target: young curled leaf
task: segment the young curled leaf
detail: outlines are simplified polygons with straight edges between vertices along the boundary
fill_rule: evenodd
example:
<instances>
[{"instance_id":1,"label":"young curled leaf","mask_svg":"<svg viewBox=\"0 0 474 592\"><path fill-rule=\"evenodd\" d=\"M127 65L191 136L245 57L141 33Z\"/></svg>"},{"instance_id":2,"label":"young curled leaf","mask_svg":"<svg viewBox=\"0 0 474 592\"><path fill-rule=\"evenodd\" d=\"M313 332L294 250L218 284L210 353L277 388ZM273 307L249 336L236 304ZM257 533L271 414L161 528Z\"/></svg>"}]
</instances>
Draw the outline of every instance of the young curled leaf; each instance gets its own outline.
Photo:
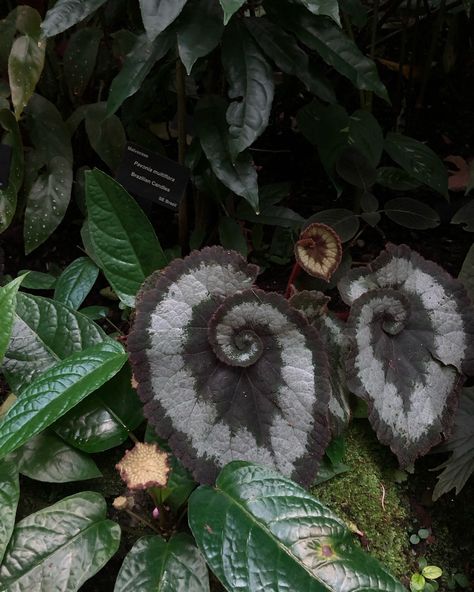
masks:
<instances>
[{"instance_id":1,"label":"young curled leaf","mask_svg":"<svg viewBox=\"0 0 474 592\"><path fill-rule=\"evenodd\" d=\"M449 433L458 401L458 395L465 376L474 374L474 310L461 283L434 263L426 260L406 246L389 245L369 267L352 270L339 284L340 293L345 302L352 305L348 323L352 349L347 361L348 384L350 389L368 403L370 420L381 442L389 444L403 467L408 466L441 440L442 435Z\"/></svg>"},{"instance_id":2,"label":"young curled leaf","mask_svg":"<svg viewBox=\"0 0 474 592\"><path fill-rule=\"evenodd\" d=\"M267 294L252 287L259 268L249 264L237 253L216 247L194 252L184 259L174 260L166 269L147 280L138 297L135 321L127 341L134 374L138 382L138 392L145 404L144 412L160 437L167 439L174 453L193 474L198 481L210 483L225 464L235 459L255 461L277 469L300 482L311 483L329 438L327 411L330 390L326 355L316 330L278 294Z\"/></svg>"},{"instance_id":3,"label":"young curled leaf","mask_svg":"<svg viewBox=\"0 0 474 592\"><path fill-rule=\"evenodd\" d=\"M341 262L342 254L342 246L341 241L338 235L331 227L321 223L312 223L301 234L295 246L295 256L298 263L308 274L329 281Z\"/></svg>"}]
</instances>

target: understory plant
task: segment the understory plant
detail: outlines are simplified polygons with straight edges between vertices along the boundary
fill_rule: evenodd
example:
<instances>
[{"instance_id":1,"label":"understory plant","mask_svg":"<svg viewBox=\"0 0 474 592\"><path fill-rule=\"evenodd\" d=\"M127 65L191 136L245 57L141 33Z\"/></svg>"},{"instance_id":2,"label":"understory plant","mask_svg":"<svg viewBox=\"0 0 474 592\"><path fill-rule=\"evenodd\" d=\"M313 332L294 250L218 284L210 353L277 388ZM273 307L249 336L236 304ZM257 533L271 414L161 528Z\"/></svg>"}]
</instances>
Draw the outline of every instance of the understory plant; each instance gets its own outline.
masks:
<instances>
[{"instance_id":1,"label":"understory plant","mask_svg":"<svg viewBox=\"0 0 474 592\"><path fill-rule=\"evenodd\" d=\"M0 412L0 470L3 486L0 495L0 591L28 590L39 583L44 589L76 590L116 553L120 540L120 525L106 517L106 503L102 495L89 491L78 492L15 522L20 474L46 482L69 482L99 477L100 473L90 454L111 449L131 438L136 444L116 466L126 484L113 506L142 521L153 533L138 540L124 559L114 590L153 589L169 581L169 590L209 591L206 563L227 590L267 591L282 588L313 590L402 592L403 586L355 543L347 525L303 488L318 480L327 457L335 459L338 442L349 422L353 395L367 402L368 417L380 440L391 447L403 468L412 464L451 431L458 407L464 410L463 380L474 371L474 311L460 282L404 245L389 245L369 266L351 269L339 282L339 293L350 308L348 319L336 313L326 295L289 286L289 298L257 288L259 269L237 253L215 245L169 262L150 223L137 204L116 181L96 169L85 174L88 219L83 234L86 255L66 268L54 285L54 299L30 294L20 287L29 281L26 273L0 288L2 370L11 392ZM99 311L81 306L100 269L132 323L128 336L107 333L93 320ZM305 232L296 247L301 269L335 270L341 251L336 232L318 223ZM148 423L144 438L136 437L144 415ZM186 513L192 537L187 533L182 519Z\"/></svg>"}]
</instances>

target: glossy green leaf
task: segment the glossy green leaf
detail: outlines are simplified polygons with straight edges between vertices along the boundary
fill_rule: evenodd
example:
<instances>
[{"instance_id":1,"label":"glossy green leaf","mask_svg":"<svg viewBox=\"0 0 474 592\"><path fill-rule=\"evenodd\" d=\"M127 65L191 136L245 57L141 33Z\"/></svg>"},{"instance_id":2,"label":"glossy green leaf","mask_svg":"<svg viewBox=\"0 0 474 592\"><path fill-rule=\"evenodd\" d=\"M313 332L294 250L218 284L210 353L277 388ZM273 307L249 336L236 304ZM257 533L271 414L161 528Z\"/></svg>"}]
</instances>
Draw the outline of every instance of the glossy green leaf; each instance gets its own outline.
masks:
<instances>
[{"instance_id":1,"label":"glossy green leaf","mask_svg":"<svg viewBox=\"0 0 474 592\"><path fill-rule=\"evenodd\" d=\"M440 219L438 214L434 209L420 201L410 198L395 198L386 202L384 206L384 212L391 220L404 227L412 229L425 229L437 227L440 223Z\"/></svg>"},{"instance_id":2,"label":"glossy green leaf","mask_svg":"<svg viewBox=\"0 0 474 592\"><path fill-rule=\"evenodd\" d=\"M3 139L4 143L12 146L12 158L10 170L9 184L5 187L0 187L0 232L3 232L10 224L16 211L17 201L17 195L23 181L24 162L22 140L18 124L13 114L7 109L0 109L0 131L3 129L6 133Z\"/></svg>"},{"instance_id":3,"label":"glossy green leaf","mask_svg":"<svg viewBox=\"0 0 474 592\"><path fill-rule=\"evenodd\" d=\"M20 493L18 469L18 466L15 458L9 458L0 460L0 514L2 518L0 522L0 565L13 531L15 520L16 511Z\"/></svg>"},{"instance_id":4,"label":"glossy green leaf","mask_svg":"<svg viewBox=\"0 0 474 592\"><path fill-rule=\"evenodd\" d=\"M54 289L57 279L57 277L49 273L33 271L29 270L20 270L18 275L27 274L24 279L22 283L22 287L29 290L47 290Z\"/></svg>"},{"instance_id":5,"label":"glossy green leaf","mask_svg":"<svg viewBox=\"0 0 474 592\"><path fill-rule=\"evenodd\" d=\"M49 429L32 438L18 450L18 461L20 473L38 481L53 483L61 483L78 481L101 477L101 473L90 456L78 451L62 440Z\"/></svg>"},{"instance_id":6,"label":"glossy green leaf","mask_svg":"<svg viewBox=\"0 0 474 592\"><path fill-rule=\"evenodd\" d=\"M227 103L219 97L209 96L199 102L195 111L195 125L201 144L216 177L227 187L236 194L244 198L254 209L258 211L258 192L257 175L251 157L248 153L241 153L233 163L229 147L229 137L225 112Z\"/></svg>"},{"instance_id":7,"label":"glossy green leaf","mask_svg":"<svg viewBox=\"0 0 474 592\"><path fill-rule=\"evenodd\" d=\"M413 592L422 592L425 588L425 583L426 585L425 579L422 575L418 573L414 573L411 577L410 582L410 590Z\"/></svg>"},{"instance_id":8,"label":"glossy green leaf","mask_svg":"<svg viewBox=\"0 0 474 592\"><path fill-rule=\"evenodd\" d=\"M227 24L235 12L236 12L242 7L246 0L219 0L224 12L224 24L227 25Z\"/></svg>"},{"instance_id":9,"label":"glossy green leaf","mask_svg":"<svg viewBox=\"0 0 474 592\"><path fill-rule=\"evenodd\" d=\"M265 4L265 9L271 18L277 21L280 25L293 31L301 42L318 53L327 64L335 68L338 73L348 78L357 88L372 91L383 99L388 100L386 88L380 80L374 62L363 54L352 40L333 22L328 18L313 15L309 11L289 3L284 0L268 0Z\"/></svg>"},{"instance_id":10,"label":"glossy green leaf","mask_svg":"<svg viewBox=\"0 0 474 592\"><path fill-rule=\"evenodd\" d=\"M29 35L22 35L13 42L8 62L8 73L10 85L12 102L14 107L16 119L19 120L23 111L33 94L42 72L44 66L46 47L46 40L42 38L33 37Z\"/></svg>"},{"instance_id":11,"label":"glossy green leaf","mask_svg":"<svg viewBox=\"0 0 474 592\"><path fill-rule=\"evenodd\" d=\"M307 9L315 15L323 16L327 16L334 20L340 26L339 7L337 0L298 0L300 4L304 5Z\"/></svg>"},{"instance_id":12,"label":"glossy green leaf","mask_svg":"<svg viewBox=\"0 0 474 592\"><path fill-rule=\"evenodd\" d=\"M0 571L0 581L2 585L2 591L17 592L32 590L75 592L90 578L102 568L118 549L120 538L120 526L106 518L106 502L99 493L85 491L66 498L23 519L16 526Z\"/></svg>"},{"instance_id":13,"label":"glossy green leaf","mask_svg":"<svg viewBox=\"0 0 474 592\"><path fill-rule=\"evenodd\" d=\"M209 54L219 44L224 28L222 7L213 0L189 0L180 17L177 35L178 47L179 55L189 75L196 60ZM199 18L195 17L199 14Z\"/></svg>"},{"instance_id":14,"label":"glossy green leaf","mask_svg":"<svg viewBox=\"0 0 474 592\"><path fill-rule=\"evenodd\" d=\"M95 11L108 0L58 0L53 7L46 14L42 25L42 29L46 37L52 37L62 32L80 22Z\"/></svg>"},{"instance_id":15,"label":"glossy green leaf","mask_svg":"<svg viewBox=\"0 0 474 592\"><path fill-rule=\"evenodd\" d=\"M0 332L0 362L2 361L10 340L14 321L16 305L16 296L21 283L24 278L21 276L10 282L6 285L0 288L0 317L1 321Z\"/></svg>"},{"instance_id":16,"label":"glossy green leaf","mask_svg":"<svg viewBox=\"0 0 474 592\"><path fill-rule=\"evenodd\" d=\"M106 111L106 102L89 105L85 113L85 124L86 130L91 146L112 171L116 170L122 158L126 142L126 135L122 124L119 118L112 114L107 116Z\"/></svg>"},{"instance_id":17,"label":"glossy green leaf","mask_svg":"<svg viewBox=\"0 0 474 592\"><path fill-rule=\"evenodd\" d=\"M106 337L104 332L94 323L84 316L57 302L44 298L19 292L17 296L16 316L12 331L12 336L5 357L2 370L12 390L17 394L28 384L40 376L43 371L53 366L58 361L95 344L101 343Z\"/></svg>"},{"instance_id":18,"label":"glossy green leaf","mask_svg":"<svg viewBox=\"0 0 474 592\"><path fill-rule=\"evenodd\" d=\"M92 260L87 257L81 257L72 262L63 272L58 278L55 286L54 299L76 310L80 307L92 288L98 276L99 270Z\"/></svg>"},{"instance_id":19,"label":"glossy green leaf","mask_svg":"<svg viewBox=\"0 0 474 592\"><path fill-rule=\"evenodd\" d=\"M342 242L346 242L352 239L356 234L360 226L359 218L350 210L342 208L335 208L322 211L312 216L305 222L305 227L314 222L319 222L332 227L339 236Z\"/></svg>"},{"instance_id":20,"label":"glossy green leaf","mask_svg":"<svg viewBox=\"0 0 474 592\"><path fill-rule=\"evenodd\" d=\"M166 266L166 259L151 223L132 197L115 180L96 169L86 173L86 196L90 237L95 256L111 286L125 305L133 307L136 293L143 282L153 271Z\"/></svg>"},{"instance_id":21,"label":"glossy green leaf","mask_svg":"<svg viewBox=\"0 0 474 592\"><path fill-rule=\"evenodd\" d=\"M138 590L142 592L209 592L209 580L205 561L189 535L182 533L177 533L167 541L156 535L143 537L138 540L125 558L115 583L114 592L124 592L132 590Z\"/></svg>"},{"instance_id":22,"label":"glossy green leaf","mask_svg":"<svg viewBox=\"0 0 474 592\"><path fill-rule=\"evenodd\" d=\"M469 201L456 212L451 221L452 224L460 224L465 231L470 232L474 232L474 199L472 199Z\"/></svg>"},{"instance_id":23,"label":"glossy green leaf","mask_svg":"<svg viewBox=\"0 0 474 592\"><path fill-rule=\"evenodd\" d=\"M440 159L429 147L415 139L408 137L398 133L390 132L386 136L384 148L391 158L405 170L410 176L438 192L447 197L448 193L448 177L446 167Z\"/></svg>"},{"instance_id":24,"label":"glossy green leaf","mask_svg":"<svg viewBox=\"0 0 474 592\"><path fill-rule=\"evenodd\" d=\"M232 161L244 150L250 146L263 132L267 127L273 101L274 89L273 72L261 51L245 28L241 25L235 23L226 28L222 45L222 61L226 77L229 84L228 93L232 101L227 110L226 116L229 127L229 144Z\"/></svg>"},{"instance_id":25,"label":"glossy green leaf","mask_svg":"<svg viewBox=\"0 0 474 592\"><path fill-rule=\"evenodd\" d=\"M275 23L264 17L256 18L251 17L243 20L246 26L256 41L268 57L273 60L278 68L287 74L297 76L310 91L323 100L332 103L336 100L332 86L322 74L317 73L316 68L309 62L307 53L299 46L295 38L280 27Z\"/></svg>"},{"instance_id":26,"label":"glossy green leaf","mask_svg":"<svg viewBox=\"0 0 474 592\"><path fill-rule=\"evenodd\" d=\"M435 579L440 578L443 573L442 569L437 566L429 565L428 565L423 568L422 573L422 574L425 578L434 580Z\"/></svg>"},{"instance_id":27,"label":"glossy green leaf","mask_svg":"<svg viewBox=\"0 0 474 592\"><path fill-rule=\"evenodd\" d=\"M33 184L27 198L24 227L25 254L29 254L48 239L64 218L70 199L73 179L72 163L62 156L56 156L49 161L46 172L40 175Z\"/></svg>"},{"instance_id":28,"label":"glossy green leaf","mask_svg":"<svg viewBox=\"0 0 474 592\"><path fill-rule=\"evenodd\" d=\"M421 182L415 179L404 170L396 167L379 167L377 170L377 177L376 182L384 187L394 190L399 190L401 191L414 189L420 186Z\"/></svg>"},{"instance_id":29,"label":"glossy green leaf","mask_svg":"<svg viewBox=\"0 0 474 592\"><path fill-rule=\"evenodd\" d=\"M102 343L70 356L44 372L40 377L23 389L20 396L11 407L0 423L0 458L20 447L30 439L50 425L116 374L126 361L127 357L121 346L110 339Z\"/></svg>"},{"instance_id":30,"label":"glossy green leaf","mask_svg":"<svg viewBox=\"0 0 474 592\"><path fill-rule=\"evenodd\" d=\"M255 592L266 592L270 590L303 590L307 592L346 592L358 590L366 592L404 592L403 586L382 568L380 564L353 542L351 534L344 523L300 486L270 470L247 462L237 461L227 465L219 475L215 488L202 486L191 495L188 510L190 528L209 565L228 591L239 589Z\"/></svg>"},{"instance_id":31,"label":"glossy green leaf","mask_svg":"<svg viewBox=\"0 0 474 592\"><path fill-rule=\"evenodd\" d=\"M63 59L64 75L69 92L72 97L81 97L86 89L88 85L95 68L98 50L103 34L102 29L95 27L90 26L77 30L70 38Z\"/></svg>"},{"instance_id":32,"label":"glossy green leaf","mask_svg":"<svg viewBox=\"0 0 474 592\"><path fill-rule=\"evenodd\" d=\"M150 41L154 41L158 35L164 31L178 16L186 4L187 0L139 0L143 24Z\"/></svg>"},{"instance_id":33,"label":"glossy green leaf","mask_svg":"<svg viewBox=\"0 0 474 592\"><path fill-rule=\"evenodd\" d=\"M117 446L124 442L129 436L129 432L135 429L143 422L142 405L136 393L131 384L131 370L127 363L114 377L89 397L83 401L52 426L56 433L67 442L76 448L85 452L92 453L101 452Z\"/></svg>"},{"instance_id":34,"label":"glossy green leaf","mask_svg":"<svg viewBox=\"0 0 474 592\"><path fill-rule=\"evenodd\" d=\"M139 36L133 48L125 59L121 70L112 82L107 103L107 114L111 115L119 108L126 99L134 94L141 88L142 84L156 62L166 55L173 43L173 36L165 32L159 36L152 42L148 38L145 34Z\"/></svg>"},{"instance_id":35,"label":"glossy green leaf","mask_svg":"<svg viewBox=\"0 0 474 592\"><path fill-rule=\"evenodd\" d=\"M95 321L107 317L109 311L109 307L99 306L90 306L79 309L79 312L88 318Z\"/></svg>"},{"instance_id":36,"label":"glossy green leaf","mask_svg":"<svg viewBox=\"0 0 474 592\"><path fill-rule=\"evenodd\" d=\"M220 244L225 248L234 250L241 253L245 257L247 257L248 251L247 242L241 226L234 218L226 217L221 217L218 228Z\"/></svg>"}]
</instances>

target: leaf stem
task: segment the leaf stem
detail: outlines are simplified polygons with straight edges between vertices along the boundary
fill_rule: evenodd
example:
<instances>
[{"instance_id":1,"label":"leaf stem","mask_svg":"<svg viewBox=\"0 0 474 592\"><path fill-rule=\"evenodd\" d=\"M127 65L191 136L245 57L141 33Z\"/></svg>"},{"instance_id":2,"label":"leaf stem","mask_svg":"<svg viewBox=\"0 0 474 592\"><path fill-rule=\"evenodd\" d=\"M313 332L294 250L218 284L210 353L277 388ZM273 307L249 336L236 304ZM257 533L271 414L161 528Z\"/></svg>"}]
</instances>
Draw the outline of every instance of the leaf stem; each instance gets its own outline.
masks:
<instances>
[{"instance_id":1,"label":"leaf stem","mask_svg":"<svg viewBox=\"0 0 474 592\"><path fill-rule=\"evenodd\" d=\"M285 292L285 298L288 300L291 294L291 288L294 283L299 275L301 271L301 268L297 261L295 261L292 270L290 274Z\"/></svg>"}]
</instances>

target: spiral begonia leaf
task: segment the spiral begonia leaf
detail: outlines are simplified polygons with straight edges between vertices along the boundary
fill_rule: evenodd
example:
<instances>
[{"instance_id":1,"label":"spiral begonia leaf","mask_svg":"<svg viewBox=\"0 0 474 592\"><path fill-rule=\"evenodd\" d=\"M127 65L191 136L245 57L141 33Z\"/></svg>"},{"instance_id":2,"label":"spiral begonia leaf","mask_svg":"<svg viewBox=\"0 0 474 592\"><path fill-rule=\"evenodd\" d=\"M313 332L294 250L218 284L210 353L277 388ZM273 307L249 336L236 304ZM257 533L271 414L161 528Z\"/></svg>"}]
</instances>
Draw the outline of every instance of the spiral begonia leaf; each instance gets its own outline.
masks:
<instances>
[{"instance_id":1,"label":"spiral begonia leaf","mask_svg":"<svg viewBox=\"0 0 474 592\"><path fill-rule=\"evenodd\" d=\"M140 396L145 403L144 412L160 437L167 439L174 453L200 482L212 483L221 467L235 459L256 461L272 467L302 483L310 483L315 474L329 437L327 411L330 389L327 373L327 359L316 330L280 296L252 288L259 268L249 264L237 253L216 246L193 253L183 260L175 260L165 270L148 278L137 299L136 318L127 342Z\"/></svg>"},{"instance_id":2,"label":"spiral begonia leaf","mask_svg":"<svg viewBox=\"0 0 474 592\"><path fill-rule=\"evenodd\" d=\"M465 376L474 374L474 310L461 283L453 278L436 264L425 259L405 246L390 245L369 267L352 270L339 284L340 293L345 302L352 305L348 323L353 347L347 361L348 387L369 404L369 419L381 442L389 444L403 466L408 466L441 440L451 429L461 387Z\"/></svg>"}]
</instances>

